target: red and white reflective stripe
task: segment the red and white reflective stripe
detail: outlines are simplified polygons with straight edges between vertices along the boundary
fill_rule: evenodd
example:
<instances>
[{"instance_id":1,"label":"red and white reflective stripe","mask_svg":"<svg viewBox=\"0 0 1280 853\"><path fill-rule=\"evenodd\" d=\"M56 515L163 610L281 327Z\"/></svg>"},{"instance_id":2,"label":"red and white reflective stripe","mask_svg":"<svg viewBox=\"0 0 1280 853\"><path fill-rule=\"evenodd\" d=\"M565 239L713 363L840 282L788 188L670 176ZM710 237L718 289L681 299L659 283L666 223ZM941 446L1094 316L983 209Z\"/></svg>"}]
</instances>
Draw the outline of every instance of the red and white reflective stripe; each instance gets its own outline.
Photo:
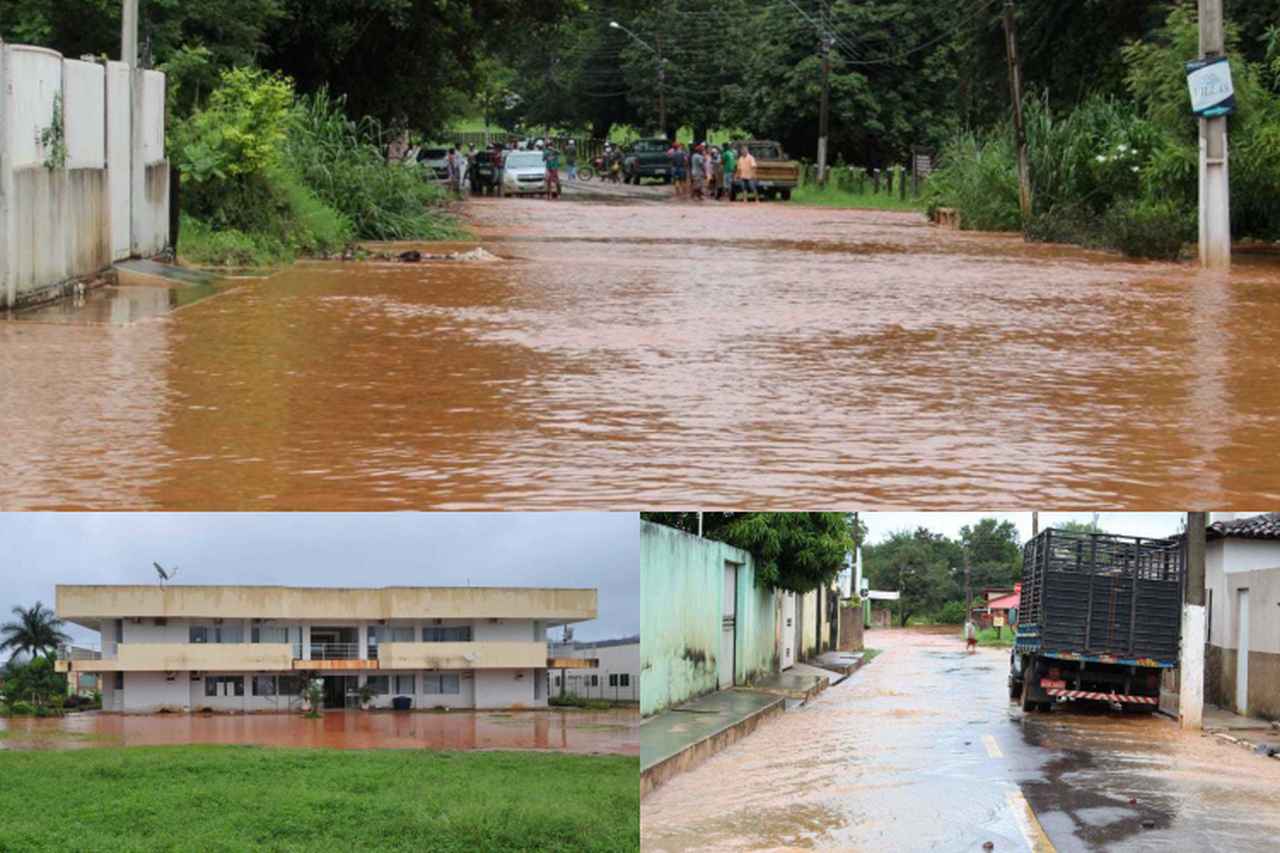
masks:
<instances>
[{"instance_id":1,"label":"red and white reflective stripe","mask_svg":"<svg viewBox=\"0 0 1280 853\"><path fill-rule=\"evenodd\" d=\"M1158 698L1145 696L1134 696L1097 692L1050 688L1046 690L1047 695L1075 699L1083 699L1154 705L1158 704Z\"/></svg>"}]
</instances>

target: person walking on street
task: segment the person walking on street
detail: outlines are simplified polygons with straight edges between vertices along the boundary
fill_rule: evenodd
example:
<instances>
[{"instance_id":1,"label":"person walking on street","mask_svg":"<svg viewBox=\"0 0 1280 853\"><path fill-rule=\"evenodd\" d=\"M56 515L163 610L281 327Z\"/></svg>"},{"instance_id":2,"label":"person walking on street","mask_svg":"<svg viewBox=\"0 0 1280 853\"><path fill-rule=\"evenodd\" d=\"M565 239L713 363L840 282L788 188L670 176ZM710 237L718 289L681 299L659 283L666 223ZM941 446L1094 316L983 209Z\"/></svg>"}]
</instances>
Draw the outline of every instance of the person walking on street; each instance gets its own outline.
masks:
<instances>
[{"instance_id":1,"label":"person walking on street","mask_svg":"<svg viewBox=\"0 0 1280 853\"><path fill-rule=\"evenodd\" d=\"M463 170L461 159L456 147L451 147L446 157L447 180L450 191L457 196L461 197L461 178Z\"/></svg>"},{"instance_id":2,"label":"person walking on street","mask_svg":"<svg viewBox=\"0 0 1280 853\"><path fill-rule=\"evenodd\" d=\"M721 158L722 162L723 180L721 190L731 202L734 198L735 173L737 158L733 145L726 145Z\"/></svg>"},{"instance_id":3,"label":"person walking on street","mask_svg":"<svg viewBox=\"0 0 1280 853\"><path fill-rule=\"evenodd\" d=\"M546 171L546 190L548 199L559 198L561 191L559 172L560 157L559 153L551 144L544 149L543 157Z\"/></svg>"},{"instance_id":4,"label":"person walking on street","mask_svg":"<svg viewBox=\"0 0 1280 853\"><path fill-rule=\"evenodd\" d=\"M698 200L702 200L705 183L705 163L704 148L702 144L698 144L694 149L691 156L690 177L690 185L691 197Z\"/></svg>"},{"instance_id":5,"label":"person walking on street","mask_svg":"<svg viewBox=\"0 0 1280 853\"><path fill-rule=\"evenodd\" d=\"M743 187L744 201L750 201L752 195L757 203L760 199L759 189L756 183L756 161L747 146L743 145L740 149L737 169Z\"/></svg>"},{"instance_id":6,"label":"person walking on street","mask_svg":"<svg viewBox=\"0 0 1280 853\"><path fill-rule=\"evenodd\" d=\"M565 154L565 164L567 176L570 181L577 181L577 153L575 141L571 139L568 142Z\"/></svg>"},{"instance_id":7,"label":"person walking on street","mask_svg":"<svg viewBox=\"0 0 1280 853\"><path fill-rule=\"evenodd\" d=\"M684 171L683 158L681 151L681 145L678 140L673 142L672 147L668 149L667 156L671 162L672 174L672 180L674 187L674 194L678 197L683 194Z\"/></svg>"},{"instance_id":8,"label":"person walking on street","mask_svg":"<svg viewBox=\"0 0 1280 853\"><path fill-rule=\"evenodd\" d=\"M974 623L970 619L966 619L964 630L966 645L966 652L972 654L976 652L977 643L976 630Z\"/></svg>"}]
</instances>

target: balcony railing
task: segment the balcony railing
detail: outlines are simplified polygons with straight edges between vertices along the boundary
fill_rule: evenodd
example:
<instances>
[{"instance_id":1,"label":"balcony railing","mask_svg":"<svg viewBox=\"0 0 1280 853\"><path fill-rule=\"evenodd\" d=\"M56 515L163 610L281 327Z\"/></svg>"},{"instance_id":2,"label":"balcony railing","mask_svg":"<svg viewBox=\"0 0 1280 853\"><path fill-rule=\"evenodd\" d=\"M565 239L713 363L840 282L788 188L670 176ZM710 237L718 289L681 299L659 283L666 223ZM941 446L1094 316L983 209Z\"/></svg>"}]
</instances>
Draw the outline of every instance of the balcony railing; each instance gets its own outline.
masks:
<instances>
[{"instance_id":1,"label":"balcony railing","mask_svg":"<svg viewBox=\"0 0 1280 853\"><path fill-rule=\"evenodd\" d=\"M310 643L310 660L352 660L360 658L360 643ZM296 657L301 658L301 645L295 645Z\"/></svg>"},{"instance_id":2,"label":"balcony railing","mask_svg":"<svg viewBox=\"0 0 1280 853\"><path fill-rule=\"evenodd\" d=\"M72 645L62 644L57 647L57 660L96 660L115 656L115 643L109 645L110 655L104 654L104 650L100 648L95 644L76 644Z\"/></svg>"}]
</instances>

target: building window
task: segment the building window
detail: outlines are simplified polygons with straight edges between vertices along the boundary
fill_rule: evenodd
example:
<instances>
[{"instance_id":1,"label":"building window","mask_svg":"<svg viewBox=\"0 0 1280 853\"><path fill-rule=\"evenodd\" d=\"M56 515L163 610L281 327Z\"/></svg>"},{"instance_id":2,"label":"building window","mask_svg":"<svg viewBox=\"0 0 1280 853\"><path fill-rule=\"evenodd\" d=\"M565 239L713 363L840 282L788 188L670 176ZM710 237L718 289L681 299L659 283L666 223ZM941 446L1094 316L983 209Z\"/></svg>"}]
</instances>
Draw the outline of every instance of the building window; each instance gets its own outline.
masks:
<instances>
[{"instance_id":1,"label":"building window","mask_svg":"<svg viewBox=\"0 0 1280 853\"><path fill-rule=\"evenodd\" d=\"M554 679L554 686L559 687L561 683L561 676L557 675Z\"/></svg>"},{"instance_id":2,"label":"building window","mask_svg":"<svg viewBox=\"0 0 1280 853\"><path fill-rule=\"evenodd\" d=\"M618 687L618 674L609 674L609 687Z\"/></svg>"},{"instance_id":3,"label":"building window","mask_svg":"<svg viewBox=\"0 0 1280 853\"><path fill-rule=\"evenodd\" d=\"M368 687L372 689L374 695L386 695L390 693L389 676L369 676L366 682Z\"/></svg>"},{"instance_id":4,"label":"building window","mask_svg":"<svg viewBox=\"0 0 1280 853\"><path fill-rule=\"evenodd\" d=\"M228 696L233 695L239 697L244 696L244 679L240 676L205 676L205 697Z\"/></svg>"},{"instance_id":5,"label":"building window","mask_svg":"<svg viewBox=\"0 0 1280 853\"><path fill-rule=\"evenodd\" d=\"M123 672L116 672L114 675L114 681L113 685L116 690L124 690L124 677Z\"/></svg>"},{"instance_id":6,"label":"building window","mask_svg":"<svg viewBox=\"0 0 1280 853\"><path fill-rule=\"evenodd\" d=\"M598 675L590 675L590 685L593 687L599 686L599 680Z\"/></svg>"},{"instance_id":7,"label":"building window","mask_svg":"<svg viewBox=\"0 0 1280 853\"><path fill-rule=\"evenodd\" d=\"M624 673L619 675L619 683L621 687L629 687L629 674Z\"/></svg>"},{"instance_id":8,"label":"building window","mask_svg":"<svg viewBox=\"0 0 1280 853\"><path fill-rule=\"evenodd\" d=\"M415 692L415 678L412 673L407 675L399 675L395 676L395 692L399 695L413 695Z\"/></svg>"},{"instance_id":9,"label":"building window","mask_svg":"<svg viewBox=\"0 0 1280 853\"><path fill-rule=\"evenodd\" d=\"M266 643L281 644L289 642L288 633L289 630L287 626L254 626L251 631L251 642L256 644L259 643Z\"/></svg>"},{"instance_id":10,"label":"building window","mask_svg":"<svg viewBox=\"0 0 1280 853\"><path fill-rule=\"evenodd\" d=\"M199 625L191 625L189 629L189 642L194 644L197 643L208 643L208 630L207 626Z\"/></svg>"},{"instance_id":11,"label":"building window","mask_svg":"<svg viewBox=\"0 0 1280 853\"><path fill-rule=\"evenodd\" d=\"M423 683L423 693L428 694L460 694L460 676L456 674L441 674L429 673L424 676Z\"/></svg>"},{"instance_id":12,"label":"building window","mask_svg":"<svg viewBox=\"0 0 1280 853\"><path fill-rule=\"evenodd\" d=\"M303 679L298 676L278 676L278 691L279 695L288 696L296 696L302 693Z\"/></svg>"},{"instance_id":13,"label":"building window","mask_svg":"<svg viewBox=\"0 0 1280 853\"><path fill-rule=\"evenodd\" d=\"M259 675L253 677L253 684L252 691L254 696L262 696L271 697L277 694L276 680L274 676L269 676Z\"/></svg>"},{"instance_id":14,"label":"building window","mask_svg":"<svg viewBox=\"0 0 1280 853\"><path fill-rule=\"evenodd\" d=\"M411 627L396 627L391 629L391 642L414 642L414 629Z\"/></svg>"},{"instance_id":15,"label":"building window","mask_svg":"<svg viewBox=\"0 0 1280 853\"><path fill-rule=\"evenodd\" d=\"M470 642L472 638L471 626L457 626L455 627L428 627L423 629L423 642Z\"/></svg>"}]
</instances>

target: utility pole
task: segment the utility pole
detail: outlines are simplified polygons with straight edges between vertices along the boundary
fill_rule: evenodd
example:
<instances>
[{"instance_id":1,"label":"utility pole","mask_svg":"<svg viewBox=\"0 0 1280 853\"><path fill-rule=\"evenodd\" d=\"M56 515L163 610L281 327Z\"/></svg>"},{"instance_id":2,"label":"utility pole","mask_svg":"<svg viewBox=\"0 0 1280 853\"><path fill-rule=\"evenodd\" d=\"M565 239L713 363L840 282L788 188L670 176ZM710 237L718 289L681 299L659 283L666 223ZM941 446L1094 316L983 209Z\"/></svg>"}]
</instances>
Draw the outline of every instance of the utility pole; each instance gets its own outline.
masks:
<instances>
[{"instance_id":1,"label":"utility pole","mask_svg":"<svg viewBox=\"0 0 1280 853\"><path fill-rule=\"evenodd\" d=\"M823 33L820 45L822 60L822 83L819 114L819 129L817 155L818 173L818 185L825 187L827 178L827 151L829 126L830 52L833 39L829 33Z\"/></svg>"},{"instance_id":2,"label":"utility pole","mask_svg":"<svg viewBox=\"0 0 1280 853\"><path fill-rule=\"evenodd\" d=\"M972 602L971 575L971 565L968 544L962 544L965 585L965 625L967 626L971 620Z\"/></svg>"},{"instance_id":3,"label":"utility pole","mask_svg":"<svg viewBox=\"0 0 1280 853\"><path fill-rule=\"evenodd\" d=\"M1031 537L1034 538L1039 534L1039 515L1038 511L1032 511Z\"/></svg>"},{"instance_id":4,"label":"utility pole","mask_svg":"<svg viewBox=\"0 0 1280 853\"><path fill-rule=\"evenodd\" d=\"M1025 227L1031 215L1032 201L1024 121L1022 107L1023 96L1020 68L1017 51L1017 39L1013 0L1006 0L1003 17L1006 40L1008 71L1018 163L1019 199L1022 218Z\"/></svg>"},{"instance_id":5,"label":"utility pole","mask_svg":"<svg viewBox=\"0 0 1280 853\"><path fill-rule=\"evenodd\" d=\"M658 65L658 93L659 127L660 134L665 139L667 134L665 92L665 60L662 53L662 41L660 33L655 39Z\"/></svg>"},{"instance_id":6,"label":"utility pole","mask_svg":"<svg viewBox=\"0 0 1280 853\"><path fill-rule=\"evenodd\" d=\"M128 213L130 224L130 255L137 256L140 252L139 238L141 230L135 216L138 200L142 198L145 190L145 166L141 150L143 136L142 115L142 97L143 77L139 67L139 0L123 0L121 48L121 61L127 65L129 77L129 122L130 126L129 187ZM113 204L119 213L119 200L113 200Z\"/></svg>"},{"instance_id":7,"label":"utility pole","mask_svg":"<svg viewBox=\"0 0 1280 853\"><path fill-rule=\"evenodd\" d=\"M1181 649L1179 672L1179 717L1182 728L1196 730L1202 729L1204 694L1204 653L1206 641L1205 586L1205 557L1208 514L1204 512L1187 512L1185 581Z\"/></svg>"},{"instance_id":8,"label":"utility pole","mask_svg":"<svg viewBox=\"0 0 1280 853\"><path fill-rule=\"evenodd\" d=\"M139 14L138 16L139 0L123 0L121 55L121 61L127 64L132 69L137 67L138 62Z\"/></svg>"},{"instance_id":9,"label":"utility pole","mask_svg":"<svg viewBox=\"0 0 1280 853\"><path fill-rule=\"evenodd\" d=\"M1199 250L1202 267L1228 269L1231 261L1227 116L1199 119ZM1202 60L1223 56L1224 48L1223 0L1198 0L1199 44Z\"/></svg>"}]
</instances>

